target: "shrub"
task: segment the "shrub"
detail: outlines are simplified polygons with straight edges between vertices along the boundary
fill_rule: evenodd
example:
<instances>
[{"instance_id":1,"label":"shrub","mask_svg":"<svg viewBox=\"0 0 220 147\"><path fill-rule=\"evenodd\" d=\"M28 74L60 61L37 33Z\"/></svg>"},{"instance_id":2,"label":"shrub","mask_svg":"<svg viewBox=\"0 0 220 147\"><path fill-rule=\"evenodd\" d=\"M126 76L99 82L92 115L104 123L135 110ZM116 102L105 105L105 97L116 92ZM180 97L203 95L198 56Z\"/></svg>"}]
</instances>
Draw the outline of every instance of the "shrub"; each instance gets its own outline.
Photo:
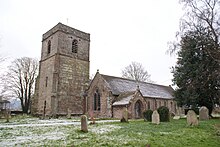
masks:
<instances>
[{"instance_id":1,"label":"shrub","mask_svg":"<svg viewBox=\"0 0 220 147\"><path fill-rule=\"evenodd\" d=\"M169 109L167 107L163 106L162 106L157 109L157 110L159 114L160 118L161 123L162 122L166 122L169 121Z\"/></svg>"},{"instance_id":2,"label":"shrub","mask_svg":"<svg viewBox=\"0 0 220 147\"><path fill-rule=\"evenodd\" d=\"M143 112L144 120L151 121L152 121L152 115L153 111L149 109L150 110L147 110Z\"/></svg>"}]
</instances>

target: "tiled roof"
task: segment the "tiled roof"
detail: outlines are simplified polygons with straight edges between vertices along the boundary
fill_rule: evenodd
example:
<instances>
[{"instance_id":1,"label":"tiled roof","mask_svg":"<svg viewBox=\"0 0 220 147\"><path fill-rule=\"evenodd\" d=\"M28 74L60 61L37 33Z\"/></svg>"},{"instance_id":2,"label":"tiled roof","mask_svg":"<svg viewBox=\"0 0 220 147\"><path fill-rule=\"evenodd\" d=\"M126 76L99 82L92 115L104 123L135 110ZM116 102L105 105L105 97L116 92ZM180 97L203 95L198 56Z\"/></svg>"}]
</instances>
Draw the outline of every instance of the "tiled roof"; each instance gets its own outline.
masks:
<instances>
[{"instance_id":1,"label":"tiled roof","mask_svg":"<svg viewBox=\"0 0 220 147\"><path fill-rule=\"evenodd\" d=\"M130 101L134 96L134 93L136 92L129 92L121 94L117 97L117 99L113 104L113 106L124 105L128 105Z\"/></svg>"},{"instance_id":2,"label":"tiled roof","mask_svg":"<svg viewBox=\"0 0 220 147\"><path fill-rule=\"evenodd\" d=\"M105 75L100 74L107 83L109 87L114 95L118 95L127 92L137 91L137 86L139 86L140 91L144 97L161 98L165 99L169 99L174 98L172 94L173 94L173 90L172 87L168 86L159 85L150 83L142 82L140 82L133 80L122 78Z\"/></svg>"}]
</instances>

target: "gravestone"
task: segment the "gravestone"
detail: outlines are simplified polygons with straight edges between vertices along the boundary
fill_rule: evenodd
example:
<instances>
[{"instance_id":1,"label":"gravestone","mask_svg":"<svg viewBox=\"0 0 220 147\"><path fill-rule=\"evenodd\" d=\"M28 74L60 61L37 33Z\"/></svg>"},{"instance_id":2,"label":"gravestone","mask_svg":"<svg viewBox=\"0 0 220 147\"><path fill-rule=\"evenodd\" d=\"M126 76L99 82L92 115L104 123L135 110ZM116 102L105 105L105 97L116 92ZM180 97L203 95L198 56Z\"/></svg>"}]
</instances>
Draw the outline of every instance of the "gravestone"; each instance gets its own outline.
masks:
<instances>
[{"instance_id":1,"label":"gravestone","mask_svg":"<svg viewBox=\"0 0 220 147\"><path fill-rule=\"evenodd\" d=\"M68 107L67 114L67 119L70 119L71 117L71 111Z\"/></svg>"},{"instance_id":2,"label":"gravestone","mask_svg":"<svg viewBox=\"0 0 220 147\"><path fill-rule=\"evenodd\" d=\"M82 115L81 118L81 131L84 132L88 132L88 125L87 116L86 115Z\"/></svg>"},{"instance_id":3,"label":"gravestone","mask_svg":"<svg viewBox=\"0 0 220 147\"><path fill-rule=\"evenodd\" d=\"M197 126L198 125L198 121L196 113L192 110L189 110L187 113L187 124L190 126Z\"/></svg>"},{"instance_id":4,"label":"gravestone","mask_svg":"<svg viewBox=\"0 0 220 147\"><path fill-rule=\"evenodd\" d=\"M10 111L8 110L6 110L5 113L6 122L8 123L9 121L10 115Z\"/></svg>"},{"instance_id":5,"label":"gravestone","mask_svg":"<svg viewBox=\"0 0 220 147\"><path fill-rule=\"evenodd\" d=\"M199 120L209 120L209 110L204 106L202 106L199 110Z\"/></svg>"},{"instance_id":6,"label":"gravestone","mask_svg":"<svg viewBox=\"0 0 220 147\"><path fill-rule=\"evenodd\" d=\"M155 124L159 124L160 122L160 117L158 112L156 111L158 110L154 110L152 116L152 123Z\"/></svg>"},{"instance_id":7,"label":"gravestone","mask_svg":"<svg viewBox=\"0 0 220 147\"><path fill-rule=\"evenodd\" d=\"M92 110L90 110L89 113L91 121L90 124L95 124L95 119L94 114Z\"/></svg>"},{"instance_id":8,"label":"gravestone","mask_svg":"<svg viewBox=\"0 0 220 147\"><path fill-rule=\"evenodd\" d=\"M122 118L121 117L121 122L128 122L128 111L126 107L123 111Z\"/></svg>"}]
</instances>

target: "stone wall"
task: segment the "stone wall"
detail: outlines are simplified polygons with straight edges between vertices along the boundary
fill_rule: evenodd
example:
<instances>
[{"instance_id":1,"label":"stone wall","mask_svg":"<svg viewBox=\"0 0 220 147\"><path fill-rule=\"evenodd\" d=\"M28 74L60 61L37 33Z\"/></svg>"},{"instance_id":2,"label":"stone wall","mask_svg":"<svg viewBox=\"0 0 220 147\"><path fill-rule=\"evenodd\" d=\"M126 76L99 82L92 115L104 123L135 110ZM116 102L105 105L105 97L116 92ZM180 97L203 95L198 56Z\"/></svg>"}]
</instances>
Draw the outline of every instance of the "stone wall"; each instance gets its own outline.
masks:
<instances>
[{"instance_id":1,"label":"stone wall","mask_svg":"<svg viewBox=\"0 0 220 147\"><path fill-rule=\"evenodd\" d=\"M60 57L60 66L59 77L58 94L57 92L58 98L58 113L61 114L66 114L69 108L72 113L73 114L82 114L83 112L83 106L82 108L83 101L83 97L84 91L88 88L89 70L89 63L86 61L74 59L69 57L61 56Z\"/></svg>"},{"instance_id":2,"label":"stone wall","mask_svg":"<svg viewBox=\"0 0 220 147\"><path fill-rule=\"evenodd\" d=\"M112 109L111 111L112 105L112 101L114 98L114 96L112 95L104 81L99 74L96 74L96 75L91 84L89 89L87 98L88 102L88 111L93 111L96 118L97 117L112 117ZM94 96L96 89L98 89L100 93L101 107L100 111L94 111Z\"/></svg>"},{"instance_id":3,"label":"stone wall","mask_svg":"<svg viewBox=\"0 0 220 147\"><path fill-rule=\"evenodd\" d=\"M43 114L43 111L45 102L46 100L46 114L51 114L51 96L53 80L53 76L54 68L55 56L53 56L45 60L40 62L40 66L39 81L39 92L38 97L39 95L38 102L38 112L39 114Z\"/></svg>"},{"instance_id":4,"label":"stone wall","mask_svg":"<svg viewBox=\"0 0 220 147\"><path fill-rule=\"evenodd\" d=\"M33 103L33 113L38 114L42 114L46 103L46 115L66 115L68 108L72 114L83 114L83 97L84 91L88 88L89 76L89 65L90 39L90 35L81 31L75 29L59 23L57 25L43 35L42 45L40 66L39 71L39 90L36 91L35 97ZM73 40L78 40L77 48L77 52L72 52L72 44ZM48 44L49 40L51 43L50 51L48 54Z\"/></svg>"},{"instance_id":5,"label":"stone wall","mask_svg":"<svg viewBox=\"0 0 220 147\"><path fill-rule=\"evenodd\" d=\"M119 119L123 118L122 117L123 111L125 107L125 105L123 106L114 106L113 109L113 117ZM131 118L131 112L128 111L128 118Z\"/></svg>"}]
</instances>

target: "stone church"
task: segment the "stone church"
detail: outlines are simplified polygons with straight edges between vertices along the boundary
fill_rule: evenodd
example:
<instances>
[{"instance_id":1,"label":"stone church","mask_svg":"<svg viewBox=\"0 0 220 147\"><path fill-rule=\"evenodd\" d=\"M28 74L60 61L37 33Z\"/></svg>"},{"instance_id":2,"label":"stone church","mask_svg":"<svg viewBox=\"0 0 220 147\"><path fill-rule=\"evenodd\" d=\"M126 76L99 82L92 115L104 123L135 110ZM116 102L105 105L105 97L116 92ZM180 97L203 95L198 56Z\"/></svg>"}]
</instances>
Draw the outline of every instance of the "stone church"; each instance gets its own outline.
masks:
<instances>
[{"instance_id":1,"label":"stone church","mask_svg":"<svg viewBox=\"0 0 220 147\"><path fill-rule=\"evenodd\" d=\"M100 74L98 70L92 81L89 80L89 72L90 62L89 58L90 52L90 34L80 31L60 23L59 23L43 35L42 42L41 58L38 77L36 82L35 93L32 103L31 111L33 115L46 115L50 116L65 115L70 112L73 115L90 114L91 112L97 117L109 117L120 118L125 108L129 111L129 118L142 118L142 112L148 109L154 110L162 106L168 107L171 112L176 113L176 103L173 96L173 89L169 86L165 86L143 82L139 82L132 80Z\"/></svg>"}]
</instances>

